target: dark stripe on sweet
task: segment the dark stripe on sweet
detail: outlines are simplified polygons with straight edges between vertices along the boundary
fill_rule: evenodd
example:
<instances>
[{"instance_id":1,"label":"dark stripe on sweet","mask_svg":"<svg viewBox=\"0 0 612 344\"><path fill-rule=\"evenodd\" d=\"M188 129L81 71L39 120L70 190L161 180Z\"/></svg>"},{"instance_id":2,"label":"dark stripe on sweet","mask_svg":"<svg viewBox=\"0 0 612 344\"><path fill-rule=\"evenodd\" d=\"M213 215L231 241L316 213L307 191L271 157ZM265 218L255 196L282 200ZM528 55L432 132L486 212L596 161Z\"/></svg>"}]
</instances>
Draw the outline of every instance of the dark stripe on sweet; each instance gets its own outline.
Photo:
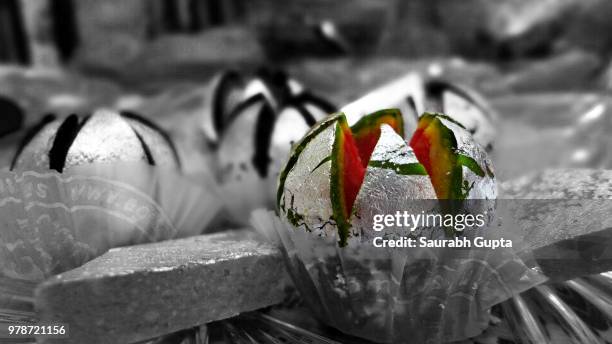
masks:
<instances>
[{"instance_id":1,"label":"dark stripe on sweet","mask_svg":"<svg viewBox=\"0 0 612 344\"><path fill-rule=\"evenodd\" d=\"M418 117L418 111L416 105L416 104L413 97L412 96L408 96L406 100L408 104L414 112Z\"/></svg>"},{"instance_id":2,"label":"dark stripe on sweet","mask_svg":"<svg viewBox=\"0 0 612 344\"><path fill-rule=\"evenodd\" d=\"M140 143L143 150L148 163L151 165L155 165L156 164L149 147L138 132L138 131L133 128L132 129Z\"/></svg>"},{"instance_id":3,"label":"dark stripe on sweet","mask_svg":"<svg viewBox=\"0 0 612 344\"><path fill-rule=\"evenodd\" d=\"M230 126L233 121L244 111L251 106L259 102L267 102L267 100L263 94L257 94L248 98L239 104L230 114L227 119L225 126L226 128Z\"/></svg>"},{"instance_id":4,"label":"dark stripe on sweet","mask_svg":"<svg viewBox=\"0 0 612 344\"><path fill-rule=\"evenodd\" d=\"M289 79L288 75L284 71L276 69L268 68L259 68L256 75L264 84L267 87L279 108L282 108L289 103L292 98L291 90L288 83Z\"/></svg>"},{"instance_id":5,"label":"dark stripe on sweet","mask_svg":"<svg viewBox=\"0 0 612 344\"><path fill-rule=\"evenodd\" d=\"M292 102L291 106L295 108L300 114L304 120L306 124L310 127L314 125L316 123L316 119L315 118L303 104L297 103Z\"/></svg>"},{"instance_id":6,"label":"dark stripe on sweet","mask_svg":"<svg viewBox=\"0 0 612 344\"><path fill-rule=\"evenodd\" d=\"M134 112L124 110L119 112L121 116L138 122L146 126L151 128L160 134L169 146L171 150L176 162L179 167L181 167L181 163L179 155L174 143L171 138L163 129L153 122L146 118ZM143 145L143 149L145 150L145 154L149 153L150 155L150 150L138 132L134 128L130 126L136 134Z\"/></svg>"},{"instance_id":7,"label":"dark stripe on sweet","mask_svg":"<svg viewBox=\"0 0 612 344\"><path fill-rule=\"evenodd\" d=\"M426 97L434 108L425 109L429 111L444 112L443 103L443 92L449 88L450 84L444 81L440 80L430 80L425 83L425 91Z\"/></svg>"},{"instance_id":8,"label":"dark stripe on sweet","mask_svg":"<svg viewBox=\"0 0 612 344\"><path fill-rule=\"evenodd\" d=\"M78 116L72 114L64 120L64 121L57 130L53 144L49 152L49 168L59 172L63 172L68 151L76 138L81 127Z\"/></svg>"},{"instance_id":9,"label":"dark stripe on sweet","mask_svg":"<svg viewBox=\"0 0 612 344\"><path fill-rule=\"evenodd\" d=\"M25 135L22 139L14 156L12 160L10 169L13 170L23 150L39 132L47 126L51 122L56 119L56 116L52 114L46 114L39 123L32 127L27 131Z\"/></svg>"},{"instance_id":10,"label":"dark stripe on sweet","mask_svg":"<svg viewBox=\"0 0 612 344\"><path fill-rule=\"evenodd\" d=\"M273 109L268 103L264 103L261 108L258 116L255 131L254 141L255 150L252 162L255 169L262 178L264 178L268 175L268 171L271 158L269 155L270 148L272 141L272 135L275 125L275 118L276 116Z\"/></svg>"},{"instance_id":11,"label":"dark stripe on sweet","mask_svg":"<svg viewBox=\"0 0 612 344\"><path fill-rule=\"evenodd\" d=\"M79 132L87 123L91 118L92 115L91 114L87 114L82 120L80 120L79 128Z\"/></svg>"},{"instance_id":12,"label":"dark stripe on sweet","mask_svg":"<svg viewBox=\"0 0 612 344\"><path fill-rule=\"evenodd\" d=\"M229 113L225 113L224 105L228 97L231 93L232 89L237 88L241 88L243 84L243 80L239 74L235 71L231 70L226 72L221 76L217 87L213 95L213 103L212 107L213 113L213 126L219 137L225 128L226 128L225 121Z\"/></svg>"},{"instance_id":13,"label":"dark stripe on sweet","mask_svg":"<svg viewBox=\"0 0 612 344\"><path fill-rule=\"evenodd\" d=\"M294 98L301 103L309 103L315 106L320 109L327 114L332 114L338 110L336 106L327 100L319 96L308 91L303 92Z\"/></svg>"}]
</instances>

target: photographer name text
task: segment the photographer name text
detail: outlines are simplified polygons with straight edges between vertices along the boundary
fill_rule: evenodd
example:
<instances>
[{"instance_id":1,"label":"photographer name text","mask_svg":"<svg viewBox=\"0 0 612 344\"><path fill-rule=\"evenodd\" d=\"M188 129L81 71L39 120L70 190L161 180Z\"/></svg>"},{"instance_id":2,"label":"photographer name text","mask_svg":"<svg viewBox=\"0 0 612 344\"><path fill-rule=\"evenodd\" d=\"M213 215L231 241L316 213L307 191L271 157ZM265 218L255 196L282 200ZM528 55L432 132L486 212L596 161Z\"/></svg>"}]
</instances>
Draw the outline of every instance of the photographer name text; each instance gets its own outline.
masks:
<instances>
[{"instance_id":1,"label":"photographer name text","mask_svg":"<svg viewBox=\"0 0 612 344\"><path fill-rule=\"evenodd\" d=\"M461 237L457 237L445 239L429 239L425 237L420 237L416 238L410 237L403 237L396 239L386 239L382 237L375 237L372 242L374 247L381 248L486 248L490 249L505 248L512 248L512 240L502 238L490 239L481 236L477 236L473 238Z\"/></svg>"},{"instance_id":2,"label":"photographer name text","mask_svg":"<svg viewBox=\"0 0 612 344\"><path fill-rule=\"evenodd\" d=\"M488 217L487 212L480 214L451 214L429 213L422 212L414 214L406 211L402 212L398 211L394 214L377 214L373 216L372 228L374 232L381 232L386 229L391 228L395 229L402 228L412 233L419 229L421 233L427 228L442 228L453 231L454 235L444 238L433 239L422 236L395 236L387 237L386 235L376 236L372 239L373 246L379 248L485 248L489 249L506 248L511 248L513 244L512 240L501 237L497 238L490 238L483 236L477 236L468 237L461 234L467 230L484 229L488 223Z\"/></svg>"}]
</instances>

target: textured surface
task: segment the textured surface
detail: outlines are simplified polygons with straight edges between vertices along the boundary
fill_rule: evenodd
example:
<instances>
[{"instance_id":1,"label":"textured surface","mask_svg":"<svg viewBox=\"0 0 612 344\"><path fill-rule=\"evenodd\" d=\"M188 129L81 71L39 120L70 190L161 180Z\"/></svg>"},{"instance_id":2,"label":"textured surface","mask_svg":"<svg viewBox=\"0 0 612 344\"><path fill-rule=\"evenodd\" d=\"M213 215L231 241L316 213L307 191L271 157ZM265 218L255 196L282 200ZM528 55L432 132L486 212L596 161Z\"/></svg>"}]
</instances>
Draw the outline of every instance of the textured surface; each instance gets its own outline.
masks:
<instances>
[{"instance_id":1,"label":"textured surface","mask_svg":"<svg viewBox=\"0 0 612 344\"><path fill-rule=\"evenodd\" d=\"M336 123L331 124L310 141L301 153L295 165L289 173L285 182L282 202L287 210L288 217L293 212L297 224L313 232L317 235L329 235L334 236L336 232L336 225L329 226L333 214L330 196L330 176L332 147L335 137Z\"/></svg>"},{"instance_id":2,"label":"textured surface","mask_svg":"<svg viewBox=\"0 0 612 344\"><path fill-rule=\"evenodd\" d=\"M96 162L109 163L119 161L146 161L146 155L135 133L126 121L121 118L119 114L105 110L100 110L86 122L74 140L70 148L66 157L65 168L68 168L87 163L92 163Z\"/></svg>"},{"instance_id":3,"label":"textured surface","mask_svg":"<svg viewBox=\"0 0 612 344\"><path fill-rule=\"evenodd\" d=\"M526 199L612 199L612 170L572 169L551 169L537 174L533 174L512 180L504 183L500 185L501 198Z\"/></svg>"},{"instance_id":4,"label":"textured surface","mask_svg":"<svg viewBox=\"0 0 612 344\"><path fill-rule=\"evenodd\" d=\"M176 159L173 151L167 140L163 136L160 132L138 120L123 118L140 137L151 153L155 165L161 166L178 167L178 163Z\"/></svg>"},{"instance_id":5,"label":"textured surface","mask_svg":"<svg viewBox=\"0 0 612 344\"><path fill-rule=\"evenodd\" d=\"M558 169L543 172L501 184L501 197L505 199L516 199L508 203L509 208L514 208L513 216L518 222L527 250L533 250L533 255L539 265L548 276L555 280L564 280L586 275L608 271L612 268L612 219L608 218L612 210L612 171L606 170L571 169Z\"/></svg>"},{"instance_id":6,"label":"textured surface","mask_svg":"<svg viewBox=\"0 0 612 344\"><path fill-rule=\"evenodd\" d=\"M362 235L358 239L363 242L370 241L375 237L382 234L393 233L399 236L408 234L409 229L402 227L385 228L385 232L373 232L373 217L378 214L394 214L398 211L414 214L429 210L437 203L424 201L420 202L414 200L435 200L436 196L428 175L409 175L401 173L400 169L404 166L418 163L412 150L401 137L385 124L381 128L381 136L372 154L370 162L382 162L384 167L378 167L368 166L363 184L356 199L354 207L355 213L351 221L353 225L353 234Z\"/></svg>"},{"instance_id":7,"label":"textured surface","mask_svg":"<svg viewBox=\"0 0 612 344\"><path fill-rule=\"evenodd\" d=\"M285 278L284 266L278 250L258 240L253 233L245 230L220 233L152 244L114 249L102 256L78 268L51 278L38 287L36 294L36 308L42 320L68 323L70 327L70 343L124 343L142 340L216 320L227 318L243 312L265 307L280 302L284 296Z\"/></svg>"}]
</instances>

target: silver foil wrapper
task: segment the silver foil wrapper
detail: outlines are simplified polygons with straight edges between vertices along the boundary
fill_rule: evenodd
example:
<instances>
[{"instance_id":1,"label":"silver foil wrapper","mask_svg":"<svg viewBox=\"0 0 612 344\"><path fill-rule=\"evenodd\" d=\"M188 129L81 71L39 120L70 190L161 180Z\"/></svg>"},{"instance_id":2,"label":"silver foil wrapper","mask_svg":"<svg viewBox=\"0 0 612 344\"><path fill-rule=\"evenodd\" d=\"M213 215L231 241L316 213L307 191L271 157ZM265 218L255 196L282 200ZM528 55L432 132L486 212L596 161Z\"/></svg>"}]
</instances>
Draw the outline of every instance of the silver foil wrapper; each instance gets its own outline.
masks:
<instances>
[{"instance_id":1,"label":"silver foil wrapper","mask_svg":"<svg viewBox=\"0 0 612 344\"><path fill-rule=\"evenodd\" d=\"M331 163L330 158L335 137L336 126L334 122L322 131L308 143L298 158L297 162L288 175L284 185L284 189L281 201L281 211L286 216L293 218L298 227L317 236L334 236L337 230L333 217L330 193L330 175Z\"/></svg>"},{"instance_id":2,"label":"silver foil wrapper","mask_svg":"<svg viewBox=\"0 0 612 344\"><path fill-rule=\"evenodd\" d=\"M158 130L136 119L125 117L114 111L104 109L100 109L87 119L81 127L76 128L77 133L70 145L63 161L63 169L67 170L81 165L95 163L142 162L147 163L148 157L152 159L154 165L180 169L179 162L170 143ZM58 130L64 121L62 117L48 123L27 142L16 158L13 168L16 171L35 171L44 172L50 170L50 152L54 145Z\"/></svg>"},{"instance_id":3,"label":"silver foil wrapper","mask_svg":"<svg viewBox=\"0 0 612 344\"><path fill-rule=\"evenodd\" d=\"M127 122L122 119L118 113L106 110L100 110L93 115L85 124L75 139L68 152L64 167L68 168L84 164L97 162L106 163L121 161L127 162L138 161L146 162L146 154L134 131Z\"/></svg>"},{"instance_id":4,"label":"silver foil wrapper","mask_svg":"<svg viewBox=\"0 0 612 344\"><path fill-rule=\"evenodd\" d=\"M380 234L373 231L373 225L372 220L375 215L382 214L392 214L405 211L416 214L422 211L431 212L436 205L435 202L414 202L414 200L436 200L436 195L428 175L410 175L402 174L400 169L411 164L419 164L412 150L402 138L389 125L382 125L381 130L381 135L371 157L371 161L382 167L368 166L363 183L355 201L354 214L351 220L352 226L352 235L361 241L369 241ZM416 234L402 226L395 228L387 228L385 233L400 236Z\"/></svg>"},{"instance_id":5,"label":"silver foil wrapper","mask_svg":"<svg viewBox=\"0 0 612 344\"><path fill-rule=\"evenodd\" d=\"M417 248L377 248L367 242L350 242L348 246L339 248L337 236L317 236L294 226L271 212L259 210L253 213L252 223L256 230L277 244L283 251L288 269L296 286L307 304L324 324L334 327L345 333L381 343L440 343L465 339L481 333L488 325L490 318L490 307L546 280L538 271L530 268L510 250L476 250Z\"/></svg>"}]
</instances>

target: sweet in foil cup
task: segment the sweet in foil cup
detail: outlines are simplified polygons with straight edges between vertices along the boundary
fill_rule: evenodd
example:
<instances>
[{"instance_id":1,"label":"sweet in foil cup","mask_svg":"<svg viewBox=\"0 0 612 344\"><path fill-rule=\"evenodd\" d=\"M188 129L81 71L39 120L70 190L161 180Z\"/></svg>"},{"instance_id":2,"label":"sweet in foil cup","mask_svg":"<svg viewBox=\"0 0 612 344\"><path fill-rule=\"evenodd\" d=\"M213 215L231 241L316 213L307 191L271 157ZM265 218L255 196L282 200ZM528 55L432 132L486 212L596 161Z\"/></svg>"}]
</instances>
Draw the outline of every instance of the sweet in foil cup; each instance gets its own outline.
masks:
<instances>
[{"instance_id":1,"label":"sweet in foil cup","mask_svg":"<svg viewBox=\"0 0 612 344\"><path fill-rule=\"evenodd\" d=\"M256 230L277 244L283 251L289 272L302 297L322 322L348 334L383 343L402 343L407 342L438 343L465 339L479 334L487 327L490 319L489 309L494 305L547 280L537 270L529 267L510 250L419 248L377 248L366 241L358 242L354 241L345 247L338 247L338 238L333 236L316 236L312 233L296 228L269 211L259 210L252 214L252 223Z\"/></svg>"}]
</instances>

